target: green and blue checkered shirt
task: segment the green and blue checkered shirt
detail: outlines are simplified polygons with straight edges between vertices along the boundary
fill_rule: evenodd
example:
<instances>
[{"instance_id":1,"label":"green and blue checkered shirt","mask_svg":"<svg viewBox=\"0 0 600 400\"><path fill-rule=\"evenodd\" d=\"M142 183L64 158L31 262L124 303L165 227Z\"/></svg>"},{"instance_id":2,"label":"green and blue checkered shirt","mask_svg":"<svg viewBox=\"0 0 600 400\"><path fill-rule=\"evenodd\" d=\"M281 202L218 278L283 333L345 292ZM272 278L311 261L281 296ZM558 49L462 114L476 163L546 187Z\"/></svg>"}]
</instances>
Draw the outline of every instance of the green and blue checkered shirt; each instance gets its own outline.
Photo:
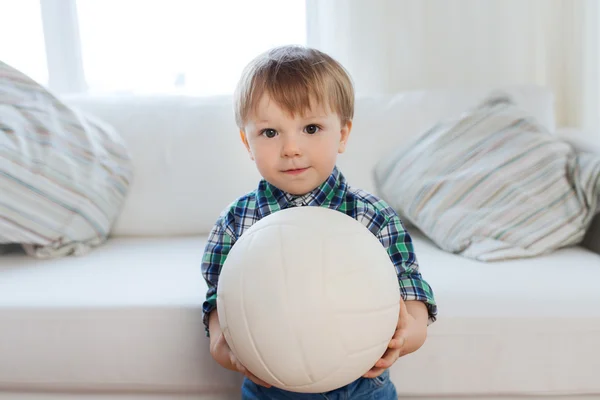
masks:
<instances>
[{"instance_id":1,"label":"green and blue checkered shirt","mask_svg":"<svg viewBox=\"0 0 600 400\"><path fill-rule=\"evenodd\" d=\"M362 223L377 237L386 250L396 268L401 295L404 300L412 300L423 301L427 306L430 324L436 320L437 308L432 290L428 283L422 278L414 251L412 241L395 211L384 201L364 191L350 187L336 166L331 175L318 187L305 195L292 195L277 188L264 180L260 181L258 188L233 202L220 216L210 234L205 249L202 262L202 274L208 285L208 289L203 306L203 320L208 334L208 314L216 308L217 288L220 271L230 250L238 238L256 222L272 213L286 208L300 206L319 206L337 210L346 214Z\"/></svg>"}]
</instances>

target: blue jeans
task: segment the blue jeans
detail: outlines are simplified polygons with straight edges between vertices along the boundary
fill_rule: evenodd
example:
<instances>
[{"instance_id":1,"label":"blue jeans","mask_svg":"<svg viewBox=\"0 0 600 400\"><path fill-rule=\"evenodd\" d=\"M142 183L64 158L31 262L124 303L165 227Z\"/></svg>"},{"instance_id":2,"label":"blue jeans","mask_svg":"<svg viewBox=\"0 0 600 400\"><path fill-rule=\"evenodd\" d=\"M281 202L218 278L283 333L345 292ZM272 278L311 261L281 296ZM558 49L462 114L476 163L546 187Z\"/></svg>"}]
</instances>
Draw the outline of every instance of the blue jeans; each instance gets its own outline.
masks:
<instances>
[{"instance_id":1,"label":"blue jeans","mask_svg":"<svg viewBox=\"0 0 600 400\"><path fill-rule=\"evenodd\" d=\"M286 391L275 387L267 388L256 384L245 377L242 387L242 400L318 400L397 400L397 393L394 385L389 378L389 372L387 369L383 374L375 378L370 379L366 378L361 378L341 388L325 393L308 393L306 394Z\"/></svg>"}]
</instances>

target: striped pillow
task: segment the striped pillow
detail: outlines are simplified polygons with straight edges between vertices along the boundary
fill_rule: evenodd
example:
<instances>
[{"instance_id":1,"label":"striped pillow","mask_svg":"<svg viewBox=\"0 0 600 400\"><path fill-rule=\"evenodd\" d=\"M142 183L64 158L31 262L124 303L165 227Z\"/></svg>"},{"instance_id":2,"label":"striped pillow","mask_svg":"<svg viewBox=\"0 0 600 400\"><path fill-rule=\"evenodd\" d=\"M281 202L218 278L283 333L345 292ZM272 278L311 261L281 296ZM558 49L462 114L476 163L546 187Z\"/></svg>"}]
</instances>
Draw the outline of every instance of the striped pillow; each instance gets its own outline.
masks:
<instances>
[{"instance_id":1,"label":"striped pillow","mask_svg":"<svg viewBox=\"0 0 600 400\"><path fill-rule=\"evenodd\" d=\"M515 105L509 98L500 95L491 97L479 106L456 119L435 126L407 148L399 149L376 165L375 177L380 195L444 250L482 261L489 261L536 256L567 246L580 243L598 208L600 193L600 156L575 152L570 145L553 136Z\"/></svg>"},{"instance_id":2,"label":"striped pillow","mask_svg":"<svg viewBox=\"0 0 600 400\"><path fill-rule=\"evenodd\" d=\"M132 168L126 145L112 128L90 116L86 116L66 106L41 86L20 72L0 62L0 131L1 135L0 174L0 244L21 244L30 255L43 258L75 254L80 255L101 244L107 239L111 228L122 207L132 175Z\"/></svg>"}]
</instances>

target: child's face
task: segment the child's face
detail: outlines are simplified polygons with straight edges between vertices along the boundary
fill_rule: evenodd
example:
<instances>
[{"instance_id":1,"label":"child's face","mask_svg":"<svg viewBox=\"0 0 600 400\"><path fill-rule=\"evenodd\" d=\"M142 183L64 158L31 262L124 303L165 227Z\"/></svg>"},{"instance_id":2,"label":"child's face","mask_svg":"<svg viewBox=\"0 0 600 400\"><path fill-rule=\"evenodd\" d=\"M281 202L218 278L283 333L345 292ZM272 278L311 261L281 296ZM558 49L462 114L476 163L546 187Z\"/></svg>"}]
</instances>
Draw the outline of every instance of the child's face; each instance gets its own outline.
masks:
<instances>
[{"instance_id":1,"label":"child's face","mask_svg":"<svg viewBox=\"0 0 600 400\"><path fill-rule=\"evenodd\" d=\"M254 112L249 116L241 133L242 139L263 178L278 188L291 194L300 195L310 192L324 182L332 172L336 162L337 154L343 152L351 129L351 122L342 124L338 115L319 106L307 113L304 117L298 114L293 117L264 94Z\"/></svg>"}]
</instances>

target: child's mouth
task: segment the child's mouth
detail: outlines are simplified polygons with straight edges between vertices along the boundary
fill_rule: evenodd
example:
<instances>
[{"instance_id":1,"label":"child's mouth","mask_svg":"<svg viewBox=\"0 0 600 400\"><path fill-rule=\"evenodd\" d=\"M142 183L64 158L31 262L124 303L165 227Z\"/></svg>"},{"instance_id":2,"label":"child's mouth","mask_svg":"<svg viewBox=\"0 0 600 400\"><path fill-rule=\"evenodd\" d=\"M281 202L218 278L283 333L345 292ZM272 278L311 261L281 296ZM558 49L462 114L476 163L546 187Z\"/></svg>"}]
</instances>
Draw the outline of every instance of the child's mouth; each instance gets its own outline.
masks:
<instances>
[{"instance_id":1,"label":"child's mouth","mask_svg":"<svg viewBox=\"0 0 600 400\"><path fill-rule=\"evenodd\" d=\"M288 174L295 175L297 175L307 170L309 168L300 168L298 169L293 169L285 170L284 172Z\"/></svg>"}]
</instances>

